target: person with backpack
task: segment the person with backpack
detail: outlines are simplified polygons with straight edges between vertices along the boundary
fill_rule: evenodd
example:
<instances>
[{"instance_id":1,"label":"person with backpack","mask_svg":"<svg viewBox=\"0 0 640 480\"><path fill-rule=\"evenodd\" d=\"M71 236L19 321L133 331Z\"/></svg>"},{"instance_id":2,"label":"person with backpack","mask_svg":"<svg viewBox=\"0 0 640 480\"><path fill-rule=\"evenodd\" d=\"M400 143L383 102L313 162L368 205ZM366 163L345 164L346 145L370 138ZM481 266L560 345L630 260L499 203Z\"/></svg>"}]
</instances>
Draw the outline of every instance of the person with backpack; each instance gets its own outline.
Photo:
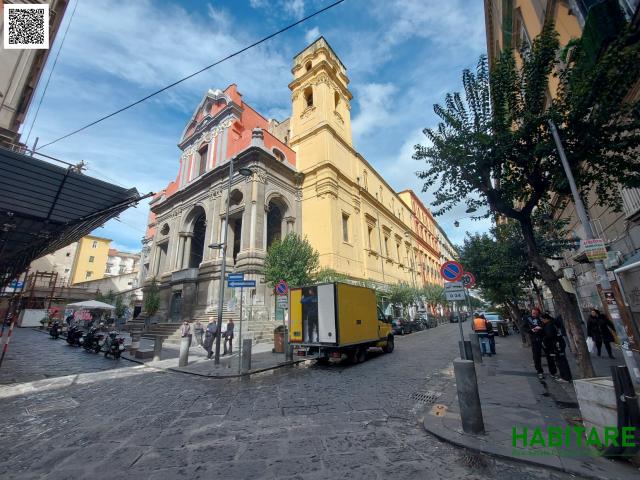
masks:
<instances>
[{"instance_id":1,"label":"person with backpack","mask_svg":"<svg viewBox=\"0 0 640 480\"><path fill-rule=\"evenodd\" d=\"M475 314L472 324L472 328L475 333L478 334L482 355L486 355L491 356L491 351L490 342L488 334L488 329L487 325L489 324L483 314Z\"/></svg>"}]
</instances>

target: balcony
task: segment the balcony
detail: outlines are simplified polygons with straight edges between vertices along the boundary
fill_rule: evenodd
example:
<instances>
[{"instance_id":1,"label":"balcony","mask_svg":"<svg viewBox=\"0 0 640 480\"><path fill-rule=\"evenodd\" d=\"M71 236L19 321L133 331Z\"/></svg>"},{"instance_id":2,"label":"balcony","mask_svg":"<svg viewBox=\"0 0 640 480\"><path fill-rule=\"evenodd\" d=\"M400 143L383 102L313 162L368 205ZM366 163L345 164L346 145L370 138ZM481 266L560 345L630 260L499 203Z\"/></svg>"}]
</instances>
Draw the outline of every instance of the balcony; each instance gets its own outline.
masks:
<instances>
[{"instance_id":1,"label":"balcony","mask_svg":"<svg viewBox=\"0 0 640 480\"><path fill-rule=\"evenodd\" d=\"M178 282L176 283L187 281L193 281L197 279L199 272L199 268L189 268L181 270L172 273L171 278L171 282Z\"/></svg>"},{"instance_id":2,"label":"balcony","mask_svg":"<svg viewBox=\"0 0 640 480\"><path fill-rule=\"evenodd\" d=\"M626 218L631 221L636 221L640 220L640 188L636 188L632 189L622 189L621 193L623 204L623 210Z\"/></svg>"}]
</instances>

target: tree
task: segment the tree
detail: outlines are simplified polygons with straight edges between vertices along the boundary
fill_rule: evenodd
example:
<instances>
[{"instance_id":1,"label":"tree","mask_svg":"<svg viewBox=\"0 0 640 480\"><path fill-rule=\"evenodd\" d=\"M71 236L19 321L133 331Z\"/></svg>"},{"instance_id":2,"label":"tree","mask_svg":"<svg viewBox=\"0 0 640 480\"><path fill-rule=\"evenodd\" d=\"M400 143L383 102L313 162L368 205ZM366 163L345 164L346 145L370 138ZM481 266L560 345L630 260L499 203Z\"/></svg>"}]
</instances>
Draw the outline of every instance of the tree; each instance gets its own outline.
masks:
<instances>
[{"instance_id":1,"label":"tree","mask_svg":"<svg viewBox=\"0 0 640 480\"><path fill-rule=\"evenodd\" d=\"M394 305L399 305L405 307L413 302L415 298L415 291L412 287L405 283L399 282L391 285L388 292L387 297L390 303Z\"/></svg>"},{"instance_id":2,"label":"tree","mask_svg":"<svg viewBox=\"0 0 640 480\"><path fill-rule=\"evenodd\" d=\"M160 303L159 287L157 281L154 276L151 283L144 291L144 309L146 313L150 316L155 315L159 309Z\"/></svg>"},{"instance_id":3,"label":"tree","mask_svg":"<svg viewBox=\"0 0 640 480\"><path fill-rule=\"evenodd\" d=\"M331 268L327 267L321 267L314 275L314 282L318 283L333 282L338 282L350 280L349 276L341 273Z\"/></svg>"},{"instance_id":4,"label":"tree","mask_svg":"<svg viewBox=\"0 0 640 480\"><path fill-rule=\"evenodd\" d=\"M416 145L414 159L426 161L428 168L417 175L425 181L423 192L438 182L433 205L440 208L434 214L442 214L461 202L476 209L487 205L493 213L516 221L520 228L528 261L537 271L550 290L576 347L576 358L583 375L589 377L594 374L579 320L569 298L542 252L535 233L533 215L538 207L549 200L552 192L564 197L568 194L566 179L548 125L549 120L556 122L577 182L583 194L592 188L599 193L599 203L620 209L620 199L615 193L619 187L635 187L640 185L640 171L634 159L640 144L640 107L625 102L624 97L640 74L639 47L637 39L622 34L602 55L597 63L588 65L579 40L568 62L563 64L556 33L552 24L547 23L529 52L523 52L521 66L517 67L513 53L507 48L496 62L490 76L485 56L481 57L475 74L468 70L463 71L464 100L459 93L445 95L445 106L437 105L433 109L442 120L435 129L424 129L429 145ZM560 83L556 98L548 100L549 78L552 73L559 75Z\"/></svg>"},{"instance_id":5,"label":"tree","mask_svg":"<svg viewBox=\"0 0 640 480\"><path fill-rule=\"evenodd\" d=\"M446 303L444 292L444 287L435 284L433 285L426 285L421 289L420 294L431 311L431 313L435 313L438 306L445 305Z\"/></svg>"},{"instance_id":6,"label":"tree","mask_svg":"<svg viewBox=\"0 0 640 480\"><path fill-rule=\"evenodd\" d=\"M265 278L268 283L273 287L280 279L284 279L290 286L299 286L311 283L315 273L318 269L319 265L319 254L310 244L306 238L302 238L298 235L294 233L289 233L283 240L275 242L268 248L264 266Z\"/></svg>"}]
</instances>

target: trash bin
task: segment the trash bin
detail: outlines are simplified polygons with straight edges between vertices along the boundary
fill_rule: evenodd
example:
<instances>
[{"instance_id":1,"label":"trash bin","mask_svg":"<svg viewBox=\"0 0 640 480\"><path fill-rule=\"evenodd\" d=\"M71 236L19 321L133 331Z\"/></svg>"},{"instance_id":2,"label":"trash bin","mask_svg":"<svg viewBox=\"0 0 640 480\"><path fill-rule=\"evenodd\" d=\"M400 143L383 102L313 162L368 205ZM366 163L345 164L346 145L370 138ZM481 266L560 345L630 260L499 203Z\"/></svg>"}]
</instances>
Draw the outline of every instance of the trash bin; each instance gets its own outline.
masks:
<instances>
[{"instance_id":1,"label":"trash bin","mask_svg":"<svg viewBox=\"0 0 640 480\"><path fill-rule=\"evenodd\" d=\"M273 353L284 353L284 343L285 327L281 325L274 329L274 344Z\"/></svg>"}]
</instances>

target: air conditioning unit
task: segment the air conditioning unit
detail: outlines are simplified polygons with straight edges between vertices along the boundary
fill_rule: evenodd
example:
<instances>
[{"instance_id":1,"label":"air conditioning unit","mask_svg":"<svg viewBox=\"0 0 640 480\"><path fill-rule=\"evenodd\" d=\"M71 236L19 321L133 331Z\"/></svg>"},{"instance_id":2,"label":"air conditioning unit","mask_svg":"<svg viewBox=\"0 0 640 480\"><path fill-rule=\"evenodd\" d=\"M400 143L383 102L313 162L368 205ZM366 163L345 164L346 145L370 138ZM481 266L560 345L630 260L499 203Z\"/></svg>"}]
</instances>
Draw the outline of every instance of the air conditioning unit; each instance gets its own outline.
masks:
<instances>
[{"instance_id":1,"label":"air conditioning unit","mask_svg":"<svg viewBox=\"0 0 640 480\"><path fill-rule=\"evenodd\" d=\"M607 270L611 270L621 265L623 261L623 254L619 251L608 251L607 254L607 259L603 260L603 264Z\"/></svg>"}]
</instances>

